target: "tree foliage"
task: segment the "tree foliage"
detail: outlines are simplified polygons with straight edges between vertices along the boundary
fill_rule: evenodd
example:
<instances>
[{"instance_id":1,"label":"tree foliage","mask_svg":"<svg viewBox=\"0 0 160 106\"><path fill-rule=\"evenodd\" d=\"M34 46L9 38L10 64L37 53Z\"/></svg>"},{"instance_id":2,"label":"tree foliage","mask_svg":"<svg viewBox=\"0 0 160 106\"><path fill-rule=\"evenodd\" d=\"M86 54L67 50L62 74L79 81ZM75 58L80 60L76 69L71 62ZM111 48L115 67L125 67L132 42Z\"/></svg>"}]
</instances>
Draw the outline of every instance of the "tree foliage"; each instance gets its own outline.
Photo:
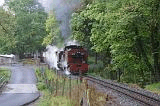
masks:
<instances>
[{"instance_id":1,"label":"tree foliage","mask_svg":"<svg viewBox=\"0 0 160 106\"><path fill-rule=\"evenodd\" d=\"M159 66L160 38L159 32L160 26L159 27L160 19L160 0L128 0L130 1L122 0L93 0L93 2L89 4L82 10L78 12L73 14L72 21L73 37L81 42L84 42L84 44L91 42L92 46L91 48L95 50L98 53L103 52L107 53L106 60L108 56L112 58L111 64L104 69L116 70L116 71L120 70L123 74L121 74L122 79L128 82L133 82L133 78L126 77L130 74L134 74L136 77L134 82L137 82L143 84L148 81L150 76L148 76L151 71L153 81L160 79L159 73L160 71Z\"/></svg>"},{"instance_id":2,"label":"tree foliage","mask_svg":"<svg viewBox=\"0 0 160 106\"><path fill-rule=\"evenodd\" d=\"M55 15L52 14L51 13L46 21L46 25L45 23L46 27L47 36L44 38L43 42L43 45L47 45L55 43L60 43L58 42L62 41L62 39L60 35L60 31L59 27L58 22L56 19Z\"/></svg>"},{"instance_id":3,"label":"tree foliage","mask_svg":"<svg viewBox=\"0 0 160 106\"><path fill-rule=\"evenodd\" d=\"M16 44L15 51L16 53L21 54L25 53L26 52L34 52L43 48L42 45L43 39L46 35L45 26L44 22L45 23L47 15L45 12L43 7L37 2L39 1L33 0L13 0L15 1L10 0L6 0L6 4L9 6L10 10L14 11L16 24L15 30L16 30L14 35L15 35Z\"/></svg>"},{"instance_id":4,"label":"tree foliage","mask_svg":"<svg viewBox=\"0 0 160 106\"><path fill-rule=\"evenodd\" d=\"M13 49L15 46L15 40L14 36L15 32L15 25L16 27L15 19L14 15L9 12L10 11L6 11L2 8L4 7L0 7L0 53L4 54L7 53L12 53Z\"/></svg>"}]
</instances>

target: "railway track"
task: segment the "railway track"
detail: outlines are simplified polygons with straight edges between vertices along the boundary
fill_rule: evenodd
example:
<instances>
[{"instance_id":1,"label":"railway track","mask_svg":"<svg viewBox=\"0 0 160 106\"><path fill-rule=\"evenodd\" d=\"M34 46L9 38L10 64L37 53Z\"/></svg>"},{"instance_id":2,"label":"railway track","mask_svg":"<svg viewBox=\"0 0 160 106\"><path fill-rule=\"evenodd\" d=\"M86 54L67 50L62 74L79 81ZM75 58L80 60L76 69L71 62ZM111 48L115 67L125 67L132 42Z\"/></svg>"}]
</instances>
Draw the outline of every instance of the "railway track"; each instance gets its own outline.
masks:
<instances>
[{"instance_id":1,"label":"railway track","mask_svg":"<svg viewBox=\"0 0 160 106\"><path fill-rule=\"evenodd\" d=\"M129 97L134 99L135 100L139 102L145 106L160 106L160 99L155 98L151 96L149 96L147 95L134 90L128 87L124 87L112 82L105 80L100 79L90 76L84 76L86 77L82 77L90 81L101 85L108 88L112 89L125 95Z\"/></svg>"}]
</instances>

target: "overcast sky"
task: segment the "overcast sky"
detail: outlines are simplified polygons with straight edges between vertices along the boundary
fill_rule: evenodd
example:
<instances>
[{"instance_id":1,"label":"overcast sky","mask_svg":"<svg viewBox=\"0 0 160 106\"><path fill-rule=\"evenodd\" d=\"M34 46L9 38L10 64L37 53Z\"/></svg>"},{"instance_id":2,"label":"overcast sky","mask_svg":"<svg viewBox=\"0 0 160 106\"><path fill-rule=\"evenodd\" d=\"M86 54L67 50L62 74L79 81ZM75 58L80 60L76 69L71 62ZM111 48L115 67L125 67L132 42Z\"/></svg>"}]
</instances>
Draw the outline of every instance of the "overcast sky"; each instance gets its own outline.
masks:
<instances>
[{"instance_id":1,"label":"overcast sky","mask_svg":"<svg viewBox=\"0 0 160 106\"><path fill-rule=\"evenodd\" d=\"M3 5L4 1L5 0L0 0L0 6Z\"/></svg>"}]
</instances>

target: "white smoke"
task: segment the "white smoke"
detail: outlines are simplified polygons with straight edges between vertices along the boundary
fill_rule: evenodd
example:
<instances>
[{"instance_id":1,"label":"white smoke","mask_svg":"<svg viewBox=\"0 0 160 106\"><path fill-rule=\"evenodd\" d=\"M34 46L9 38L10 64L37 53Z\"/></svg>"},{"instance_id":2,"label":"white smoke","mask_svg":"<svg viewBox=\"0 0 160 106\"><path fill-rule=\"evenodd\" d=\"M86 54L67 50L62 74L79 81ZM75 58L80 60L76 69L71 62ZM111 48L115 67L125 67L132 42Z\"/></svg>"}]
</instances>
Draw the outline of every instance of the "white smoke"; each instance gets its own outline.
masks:
<instances>
[{"instance_id":1,"label":"white smoke","mask_svg":"<svg viewBox=\"0 0 160 106\"><path fill-rule=\"evenodd\" d=\"M61 51L64 49L62 48L60 49L55 46L48 45L46 48L48 50L45 52L43 52L43 55L45 63L47 63L50 67L51 68L59 70L59 68L57 66L58 57L56 53L57 52ZM72 45L76 45L79 46L79 44L74 40L70 40L66 42L65 45L66 46ZM67 65L67 61L63 61L62 64L62 66L66 66ZM70 73L66 71L65 70L66 74L70 74Z\"/></svg>"},{"instance_id":2,"label":"white smoke","mask_svg":"<svg viewBox=\"0 0 160 106\"><path fill-rule=\"evenodd\" d=\"M67 46L71 45L75 45L80 46L80 44L75 40L66 40L64 45Z\"/></svg>"},{"instance_id":3,"label":"white smoke","mask_svg":"<svg viewBox=\"0 0 160 106\"><path fill-rule=\"evenodd\" d=\"M43 56L45 61L45 63L50 64L48 65L52 68L56 68L58 71L59 68L57 66L57 59L58 59L56 55L56 51L59 49L55 46L48 45L46 48L48 50L45 52L43 52Z\"/></svg>"},{"instance_id":4,"label":"white smoke","mask_svg":"<svg viewBox=\"0 0 160 106\"><path fill-rule=\"evenodd\" d=\"M65 40L71 35L70 21L72 12L79 8L80 6L80 1L82 0L38 0L45 8L48 11L53 11L54 9L56 17L59 22L62 36Z\"/></svg>"}]
</instances>

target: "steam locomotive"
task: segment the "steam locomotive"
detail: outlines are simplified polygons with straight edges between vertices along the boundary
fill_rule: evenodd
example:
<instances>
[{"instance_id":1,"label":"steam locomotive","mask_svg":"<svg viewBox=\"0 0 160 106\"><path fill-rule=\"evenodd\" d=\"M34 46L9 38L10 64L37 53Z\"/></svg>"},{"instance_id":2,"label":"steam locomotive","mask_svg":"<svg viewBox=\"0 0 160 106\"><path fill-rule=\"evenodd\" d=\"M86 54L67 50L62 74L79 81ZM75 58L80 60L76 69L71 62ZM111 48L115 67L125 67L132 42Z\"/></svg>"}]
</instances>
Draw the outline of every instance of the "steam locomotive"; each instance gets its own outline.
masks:
<instances>
[{"instance_id":1,"label":"steam locomotive","mask_svg":"<svg viewBox=\"0 0 160 106\"><path fill-rule=\"evenodd\" d=\"M68 74L83 74L87 72L88 70L87 58L88 56L87 50L82 47L83 46L74 45L70 45L68 46L64 46L66 47L62 50L56 51L57 61L57 67L61 70L65 71L67 75Z\"/></svg>"}]
</instances>

